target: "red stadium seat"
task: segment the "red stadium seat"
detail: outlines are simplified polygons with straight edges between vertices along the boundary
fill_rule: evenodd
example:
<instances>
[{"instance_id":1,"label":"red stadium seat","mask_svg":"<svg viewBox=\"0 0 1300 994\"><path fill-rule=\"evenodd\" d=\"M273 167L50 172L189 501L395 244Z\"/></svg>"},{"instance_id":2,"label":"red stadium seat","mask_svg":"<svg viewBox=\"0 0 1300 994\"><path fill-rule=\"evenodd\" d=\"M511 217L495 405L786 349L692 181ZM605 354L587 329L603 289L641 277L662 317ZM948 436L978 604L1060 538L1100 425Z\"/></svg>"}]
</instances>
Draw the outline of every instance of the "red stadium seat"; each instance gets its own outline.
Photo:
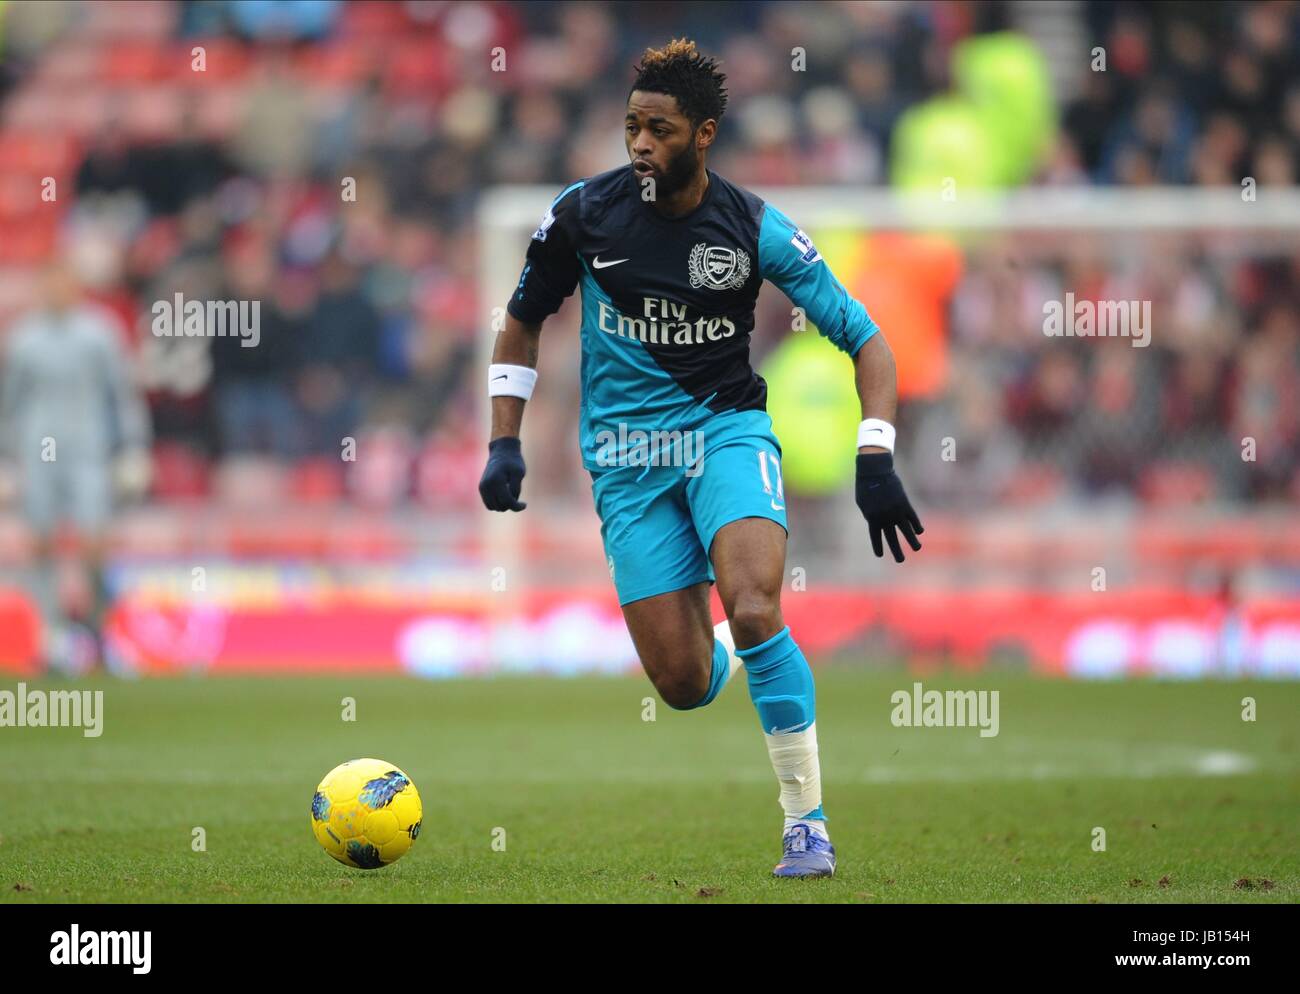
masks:
<instances>
[{"instance_id":1,"label":"red stadium seat","mask_svg":"<svg viewBox=\"0 0 1300 994\"><path fill-rule=\"evenodd\" d=\"M1026 463L1018 467L1006 485L1003 493L1004 499L1010 503L1025 505L1047 502L1059 498L1066 490L1066 480L1064 475L1057 467L1043 463Z\"/></svg>"},{"instance_id":2,"label":"red stadium seat","mask_svg":"<svg viewBox=\"0 0 1300 994\"><path fill-rule=\"evenodd\" d=\"M33 174L39 177L54 175L59 176L66 174L76 165L77 150L75 141L67 134L45 131L6 129L0 132L0 174L8 172L21 172Z\"/></svg>"},{"instance_id":3,"label":"red stadium seat","mask_svg":"<svg viewBox=\"0 0 1300 994\"><path fill-rule=\"evenodd\" d=\"M432 39L416 39L402 42L388 59L386 81L388 94L398 96L420 97L431 100L443 96L454 84L454 69L441 43Z\"/></svg>"},{"instance_id":4,"label":"red stadium seat","mask_svg":"<svg viewBox=\"0 0 1300 994\"><path fill-rule=\"evenodd\" d=\"M160 443L153 450L153 493L158 500L168 501L203 498L208 496L210 487L209 466L207 461L187 447L171 443Z\"/></svg>"},{"instance_id":5,"label":"red stadium seat","mask_svg":"<svg viewBox=\"0 0 1300 994\"><path fill-rule=\"evenodd\" d=\"M169 54L163 47L152 41L137 42L120 40L108 45L103 52L103 57L98 67L98 73L102 81L110 84L123 85L155 82L166 78L171 70Z\"/></svg>"},{"instance_id":6,"label":"red stadium seat","mask_svg":"<svg viewBox=\"0 0 1300 994\"><path fill-rule=\"evenodd\" d=\"M397 38L412 31L412 24L402 5L379 3L352 3L344 6L339 19L339 34L351 43L359 37Z\"/></svg>"},{"instance_id":7,"label":"red stadium seat","mask_svg":"<svg viewBox=\"0 0 1300 994\"><path fill-rule=\"evenodd\" d=\"M80 42L66 42L49 50L39 70L39 85L57 84L61 86L76 85L86 85L102 74L103 49L95 44Z\"/></svg>"},{"instance_id":8,"label":"red stadium seat","mask_svg":"<svg viewBox=\"0 0 1300 994\"><path fill-rule=\"evenodd\" d=\"M1138 484L1139 495L1149 504L1164 505L1195 503L1209 499L1214 496L1215 488L1214 473L1204 464L1180 462L1165 462L1151 467L1144 472Z\"/></svg>"},{"instance_id":9,"label":"red stadium seat","mask_svg":"<svg viewBox=\"0 0 1300 994\"><path fill-rule=\"evenodd\" d=\"M245 78L254 65L254 55L244 43L231 39L205 37L200 39L192 39L177 47L174 42L168 52L167 63L168 76L174 83L203 87L222 84ZM200 72L193 69L194 47L203 47L205 69Z\"/></svg>"},{"instance_id":10,"label":"red stadium seat","mask_svg":"<svg viewBox=\"0 0 1300 994\"><path fill-rule=\"evenodd\" d=\"M21 224L9 226L0 242L0 264L39 267L48 261L57 243L57 229L58 219L53 212L34 212Z\"/></svg>"},{"instance_id":11,"label":"red stadium seat","mask_svg":"<svg viewBox=\"0 0 1300 994\"><path fill-rule=\"evenodd\" d=\"M337 459L308 459L294 466L290 474L289 490L295 499L307 503L327 503L339 500L344 492L344 478L341 465Z\"/></svg>"},{"instance_id":12,"label":"red stadium seat","mask_svg":"<svg viewBox=\"0 0 1300 994\"><path fill-rule=\"evenodd\" d=\"M374 48L368 44L334 44L304 49L295 60L296 71L305 79L316 85L351 84L362 79L376 68L380 61Z\"/></svg>"}]
</instances>

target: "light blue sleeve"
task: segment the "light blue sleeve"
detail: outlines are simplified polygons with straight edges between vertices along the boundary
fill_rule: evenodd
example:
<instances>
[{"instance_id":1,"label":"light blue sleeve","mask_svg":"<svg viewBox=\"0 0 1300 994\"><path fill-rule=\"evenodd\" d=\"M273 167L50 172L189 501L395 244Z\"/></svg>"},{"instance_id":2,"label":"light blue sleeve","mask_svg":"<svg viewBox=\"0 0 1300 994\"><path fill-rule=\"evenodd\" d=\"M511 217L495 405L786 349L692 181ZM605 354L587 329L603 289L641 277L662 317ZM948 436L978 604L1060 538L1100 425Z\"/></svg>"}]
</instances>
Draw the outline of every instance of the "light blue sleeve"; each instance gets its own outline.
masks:
<instances>
[{"instance_id":1,"label":"light blue sleeve","mask_svg":"<svg viewBox=\"0 0 1300 994\"><path fill-rule=\"evenodd\" d=\"M759 234L759 264L761 275L781 289L795 305L802 309L821 334L853 357L879 329L860 302L851 296L834 275L809 238L787 217L770 204L765 204Z\"/></svg>"}]
</instances>

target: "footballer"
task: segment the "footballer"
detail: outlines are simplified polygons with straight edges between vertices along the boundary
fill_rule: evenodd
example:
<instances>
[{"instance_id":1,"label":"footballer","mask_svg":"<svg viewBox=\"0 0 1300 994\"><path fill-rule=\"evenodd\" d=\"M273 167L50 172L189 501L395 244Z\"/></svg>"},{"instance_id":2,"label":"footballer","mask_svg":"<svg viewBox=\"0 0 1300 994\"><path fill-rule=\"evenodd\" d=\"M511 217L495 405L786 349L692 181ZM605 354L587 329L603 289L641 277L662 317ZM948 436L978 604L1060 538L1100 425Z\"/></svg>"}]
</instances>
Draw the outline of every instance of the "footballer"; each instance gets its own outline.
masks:
<instances>
[{"instance_id":1,"label":"footballer","mask_svg":"<svg viewBox=\"0 0 1300 994\"><path fill-rule=\"evenodd\" d=\"M812 672L782 615L780 596L785 567L787 523L779 444L766 411L766 384L748 363L756 298L764 278L777 285L826 337L853 359L863 416L857 440L856 500L868 523L874 554L883 557L882 537L902 563L898 531L914 551L923 528L892 466L897 380L892 352L862 304L848 294L799 227L771 205L706 168L726 105L725 75L687 39L644 53L627 101L625 138L630 164L568 185L553 202L533 236L489 368L492 432L480 492L488 510L518 512L525 469L519 436L525 404L534 389L541 325L579 285L582 289L580 446L592 483L608 564L630 635L646 673L667 705L681 710L706 707L742 665L779 786L784 818L781 859L773 872L780 877L830 877L837 865L821 795ZM700 440L690 459L635 456L628 438L679 439L686 433ZM708 586L715 581L727 621L713 626Z\"/></svg>"}]
</instances>

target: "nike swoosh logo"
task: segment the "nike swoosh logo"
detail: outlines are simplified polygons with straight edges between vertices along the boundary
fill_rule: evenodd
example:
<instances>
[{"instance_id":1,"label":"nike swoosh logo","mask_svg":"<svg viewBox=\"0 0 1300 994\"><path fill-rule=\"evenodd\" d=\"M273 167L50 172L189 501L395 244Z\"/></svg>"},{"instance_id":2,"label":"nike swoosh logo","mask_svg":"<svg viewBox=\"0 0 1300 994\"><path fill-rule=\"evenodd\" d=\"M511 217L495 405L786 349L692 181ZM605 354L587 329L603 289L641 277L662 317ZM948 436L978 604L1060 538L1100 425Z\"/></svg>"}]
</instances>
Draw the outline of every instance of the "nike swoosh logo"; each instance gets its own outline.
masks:
<instances>
[{"instance_id":1,"label":"nike swoosh logo","mask_svg":"<svg viewBox=\"0 0 1300 994\"><path fill-rule=\"evenodd\" d=\"M592 261L593 268L601 269L620 264L629 260L627 258L602 262L597 255Z\"/></svg>"},{"instance_id":2,"label":"nike swoosh logo","mask_svg":"<svg viewBox=\"0 0 1300 994\"><path fill-rule=\"evenodd\" d=\"M505 379L509 378L507 374L503 374L492 378L494 383L497 380Z\"/></svg>"},{"instance_id":3,"label":"nike swoosh logo","mask_svg":"<svg viewBox=\"0 0 1300 994\"><path fill-rule=\"evenodd\" d=\"M775 726L773 726L769 733L773 735L796 732L802 729L802 723L780 729Z\"/></svg>"}]
</instances>

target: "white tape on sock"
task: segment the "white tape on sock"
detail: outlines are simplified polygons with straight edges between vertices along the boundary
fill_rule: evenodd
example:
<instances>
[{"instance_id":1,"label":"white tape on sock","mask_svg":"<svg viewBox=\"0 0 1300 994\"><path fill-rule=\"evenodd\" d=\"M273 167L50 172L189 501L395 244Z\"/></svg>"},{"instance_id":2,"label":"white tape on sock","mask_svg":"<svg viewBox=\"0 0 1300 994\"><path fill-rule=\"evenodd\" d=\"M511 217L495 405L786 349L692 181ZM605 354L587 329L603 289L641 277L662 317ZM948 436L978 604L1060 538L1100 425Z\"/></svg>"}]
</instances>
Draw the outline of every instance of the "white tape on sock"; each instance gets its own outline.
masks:
<instances>
[{"instance_id":1,"label":"white tape on sock","mask_svg":"<svg viewBox=\"0 0 1300 994\"><path fill-rule=\"evenodd\" d=\"M815 721L805 731L765 736L773 768L780 784L780 802L786 817L799 818L819 807L822 802Z\"/></svg>"}]
</instances>

